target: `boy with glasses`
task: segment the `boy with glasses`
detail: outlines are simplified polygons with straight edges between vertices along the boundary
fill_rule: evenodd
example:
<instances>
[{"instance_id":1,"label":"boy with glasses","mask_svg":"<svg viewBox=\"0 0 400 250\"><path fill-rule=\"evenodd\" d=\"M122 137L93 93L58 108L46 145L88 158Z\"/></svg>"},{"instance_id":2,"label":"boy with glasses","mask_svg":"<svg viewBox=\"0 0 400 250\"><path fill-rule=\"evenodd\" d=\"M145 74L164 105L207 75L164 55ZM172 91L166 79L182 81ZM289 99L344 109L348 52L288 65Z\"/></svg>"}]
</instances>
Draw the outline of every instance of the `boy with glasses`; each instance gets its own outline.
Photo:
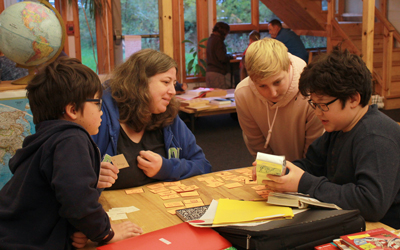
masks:
<instances>
[{"instance_id":1,"label":"boy with glasses","mask_svg":"<svg viewBox=\"0 0 400 250\"><path fill-rule=\"evenodd\" d=\"M286 163L290 172L281 177L268 175L272 181L265 181L266 186L272 190L304 193L323 202L333 203L344 209L359 209L363 217L368 221L379 221L397 229L400 228L400 126L394 121L378 110L376 105L369 105L372 89L371 74L361 58L348 52L336 49L309 64L302 73L299 84L299 89L303 96L310 96L309 103L322 123L326 131L323 135L312 143L307 151L306 158Z\"/></svg>"},{"instance_id":2,"label":"boy with glasses","mask_svg":"<svg viewBox=\"0 0 400 250\"><path fill-rule=\"evenodd\" d=\"M36 133L25 138L22 148L17 150L15 155L8 163L13 176L0 192L0 249L65 249L82 248L86 243L88 238L93 241L102 243L113 242L141 234L142 230L134 224L129 222L111 225L109 218L99 202L99 196L100 156L99 150L90 135L97 134L101 121L102 87L98 76L90 69L80 63L77 59L67 58L60 58L39 71L27 86L27 95L36 128Z\"/></svg>"}]
</instances>

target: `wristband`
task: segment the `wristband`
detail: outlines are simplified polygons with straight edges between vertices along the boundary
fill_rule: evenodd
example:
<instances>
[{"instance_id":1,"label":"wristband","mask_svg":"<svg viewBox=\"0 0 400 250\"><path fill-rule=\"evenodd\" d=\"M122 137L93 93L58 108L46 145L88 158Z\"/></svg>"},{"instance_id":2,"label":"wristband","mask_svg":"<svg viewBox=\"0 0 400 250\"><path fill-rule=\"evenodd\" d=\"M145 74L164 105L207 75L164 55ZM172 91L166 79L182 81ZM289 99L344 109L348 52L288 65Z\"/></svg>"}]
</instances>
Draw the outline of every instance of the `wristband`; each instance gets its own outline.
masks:
<instances>
[{"instance_id":1,"label":"wristband","mask_svg":"<svg viewBox=\"0 0 400 250\"><path fill-rule=\"evenodd\" d=\"M105 244L111 240L114 236L115 234L112 228L110 226L110 230L108 235L99 242L99 244Z\"/></svg>"}]
</instances>

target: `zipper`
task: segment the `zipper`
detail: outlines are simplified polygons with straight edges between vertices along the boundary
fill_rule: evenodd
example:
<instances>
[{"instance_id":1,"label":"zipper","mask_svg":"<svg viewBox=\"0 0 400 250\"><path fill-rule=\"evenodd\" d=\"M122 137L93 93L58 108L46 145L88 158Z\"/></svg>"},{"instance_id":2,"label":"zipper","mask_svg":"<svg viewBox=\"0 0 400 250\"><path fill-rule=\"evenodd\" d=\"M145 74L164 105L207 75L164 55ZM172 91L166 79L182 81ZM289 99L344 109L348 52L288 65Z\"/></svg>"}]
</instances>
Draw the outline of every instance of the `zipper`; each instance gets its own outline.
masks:
<instances>
[{"instance_id":1,"label":"zipper","mask_svg":"<svg viewBox=\"0 0 400 250\"><path fill-rule=\"evenodd\" d=\"M247 236L246 249L250 249L250 243L251 235L248 234Z\"/></svg>"}]
</instances>

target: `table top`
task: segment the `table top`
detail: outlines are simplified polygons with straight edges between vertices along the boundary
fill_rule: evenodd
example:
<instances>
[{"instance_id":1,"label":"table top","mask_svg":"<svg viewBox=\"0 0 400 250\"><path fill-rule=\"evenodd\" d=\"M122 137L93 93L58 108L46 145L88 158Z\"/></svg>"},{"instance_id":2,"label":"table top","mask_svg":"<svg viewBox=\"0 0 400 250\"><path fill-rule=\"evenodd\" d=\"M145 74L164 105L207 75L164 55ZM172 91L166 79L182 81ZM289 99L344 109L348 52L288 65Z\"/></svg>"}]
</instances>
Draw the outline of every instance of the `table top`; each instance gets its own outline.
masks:
<instances>
[{"instance_id":1,"label":"table top","mask_svg":"<svg viewBox=\"0 0 400 250\"><path fill-rule=\"evenodd\" d=\"M13 81L0 81L0 91L14 90L25 89L26 87L26 85L15 85L11 83Z\"/></svg>"},{"instance_id":2,"label":"table top","mask_svg":"<svg viewBox=\"0 0 400 250\"><path fill-rule=\"evenodd\" d=\"M185 106L180 106L180 111L190 114L196 114L196 116L204 116L209 115L220 114L231 113L236 112L236 104L234 101L229 105L218 106L216 105L204 104L193 108L189 108ZM205 98L193 99L196 100L206 100L210 101L217 98L234 98L234 93L235 89L226 89L227 95L225 96L203 97ZM179 95L177 98L178 98L179 101Z\"/></svg>"},{"instance_id":3,"label":"table top","mask_svg":"<svg viewBox=\"0 0 400 250\"><path fill-rule=\"evenodd\" d=\"M179 182L187 186L195 185L199 188L195 190L200 195L189 197L179 197L167 200L161 199L159 194L151 192L151 185L159 183L163 184L166 182L159 182L140 187L144 192L140 193L128 194L123 190L103 191L99 201L107 212L110 208L135 206L141 210L134 212L127 214L128 219L141 227L145 233L150 232L181 223L183 221L176 215L170 214L169 210L181 209L185 206L166 208L164 203L179 202L183 202L188 200L201 199L204 205L209 205L213 199L217 200L223 198L248 200L261 199L255 188L258 184L245 184L243 180L251 175L251 167L235 169L225 171L216 172L184 179ZM378 222L367 222L367 230L377 228L383 227L389 230L395 229ZM212 187L208 186L212 179L221 181L225 184L218 187ZM240 182L241 186L233 188L226 187L225 185ZM84 249L95 249L95 243L89 242ZM115 224L125 220L111 221ZM170 185L164 188L170 188Z\"/></svg>"}]
</instances>

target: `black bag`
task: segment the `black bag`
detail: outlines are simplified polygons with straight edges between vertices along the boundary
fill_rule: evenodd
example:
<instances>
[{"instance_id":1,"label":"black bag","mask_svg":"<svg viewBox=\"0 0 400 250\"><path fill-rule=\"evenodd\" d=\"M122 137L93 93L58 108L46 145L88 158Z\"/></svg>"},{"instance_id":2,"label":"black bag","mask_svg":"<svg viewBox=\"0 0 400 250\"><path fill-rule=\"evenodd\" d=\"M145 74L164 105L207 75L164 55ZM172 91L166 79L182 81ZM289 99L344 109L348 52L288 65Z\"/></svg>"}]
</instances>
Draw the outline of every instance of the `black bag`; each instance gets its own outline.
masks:
<instances>
[{"instance_id":1,"label":"black bag","mask_svg":"<svg viewBox=\"0 0 400 250\"><path fill-rule=\"evenodd\" d=\"M314 249L315 246L331 242L343 235L365 231L365 219L360 215L359 210L339 210L317 209L311 209L296 215L291 219L274 221L261 225L248 227L244 226L235 226L221 227L213 228L229 241L238 249L265 249L269 250L284 249Z\"/></svg>"}]
</instances>

